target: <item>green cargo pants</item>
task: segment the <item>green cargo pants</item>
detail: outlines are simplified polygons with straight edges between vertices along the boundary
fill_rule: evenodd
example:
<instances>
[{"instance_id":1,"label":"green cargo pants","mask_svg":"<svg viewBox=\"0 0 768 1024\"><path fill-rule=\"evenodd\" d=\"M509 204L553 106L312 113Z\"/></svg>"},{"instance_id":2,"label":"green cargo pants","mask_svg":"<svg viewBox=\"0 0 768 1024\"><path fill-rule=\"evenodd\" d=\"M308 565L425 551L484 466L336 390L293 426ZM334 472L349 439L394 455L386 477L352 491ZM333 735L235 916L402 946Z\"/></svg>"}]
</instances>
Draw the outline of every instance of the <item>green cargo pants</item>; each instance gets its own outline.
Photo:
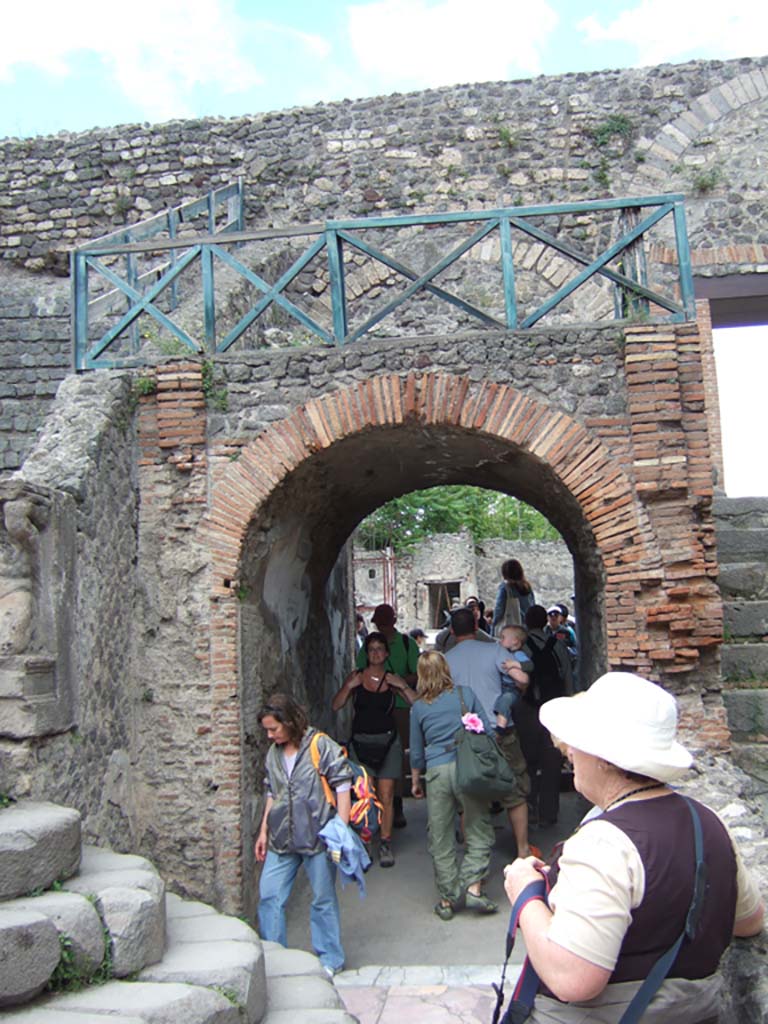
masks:
<instances>
[{"instance_id":1,"label":"green cargo pants","mask_svg":"<svg viewBox=\"0 0 768 1024\"><path fill-rule=\"evenodd\" d=\"M428 768L425 775L428 817L429 851L433 861L436 883L440 899L456 902L470 884L484 879L488 873L491 851L494 841L494 831L491 824L488 801L471 798L459 793L456 784L456 761ZM456 814L464 810L465 855L459 868L455 835L456 825Z\"/></svg>"}]
</instances>

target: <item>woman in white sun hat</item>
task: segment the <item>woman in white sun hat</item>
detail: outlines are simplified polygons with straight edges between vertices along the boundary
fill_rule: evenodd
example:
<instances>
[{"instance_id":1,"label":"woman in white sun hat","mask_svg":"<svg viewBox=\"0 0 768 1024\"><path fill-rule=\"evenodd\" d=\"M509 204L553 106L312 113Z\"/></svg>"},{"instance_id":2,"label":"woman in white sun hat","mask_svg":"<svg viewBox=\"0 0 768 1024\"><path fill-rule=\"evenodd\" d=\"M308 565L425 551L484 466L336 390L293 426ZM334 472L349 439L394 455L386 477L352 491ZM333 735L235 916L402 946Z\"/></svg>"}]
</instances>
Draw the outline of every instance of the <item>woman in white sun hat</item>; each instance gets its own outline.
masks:
<instances>
[{"instance_id":1,"label":"woman in white sun hat","mask_svg":"<svg viewBox=\"0 0 768 1024\"><path fill-rule=\"evenodd\" d=\"M719 980L716 967L732 936L756 935L763 927L764 907L757 886L745 869L727 829L713 811L674 792L668 784L684 775L692 762L691 754L675 740L678 710L674 698L656 684L630 673L610 672L598 679L586 693L549 701L540 710L541 721L566 748L573 763L575 788L600 810L569 837L551 868L535 857L519 859L505 868L505 890L516 911L528 954L527 981L531 994L530 1024L617 1023L635 998L629 1019L680 1024L714 1024L717 1019ZM668 965L657 966L658 981L641 984L666 953ZM696 874L703 882L698 900L693 898ZM520 1015L507 1020L526 1020L523 1005L516 1005Z\"/></svg>"}]
</instances>

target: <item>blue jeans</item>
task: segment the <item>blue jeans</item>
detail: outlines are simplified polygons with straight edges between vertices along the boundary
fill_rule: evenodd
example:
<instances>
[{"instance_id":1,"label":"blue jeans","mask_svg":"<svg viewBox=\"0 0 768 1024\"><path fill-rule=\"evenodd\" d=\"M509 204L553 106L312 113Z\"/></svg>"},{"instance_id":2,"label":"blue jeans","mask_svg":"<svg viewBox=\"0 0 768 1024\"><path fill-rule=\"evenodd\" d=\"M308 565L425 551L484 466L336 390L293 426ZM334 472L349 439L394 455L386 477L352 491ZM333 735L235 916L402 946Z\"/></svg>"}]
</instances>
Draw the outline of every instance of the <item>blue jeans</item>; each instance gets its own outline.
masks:
<instances>
[{"instance_id":1,"label":"blue jeans","mask_svg":"<svg viewBox=\"0 0 768 1024\"><path fill-rule=\"evenodd\" d=\"M345 958L341 942L340 915L335 884L336 869L324 851L313 855L293 853L280 854L269 850L260 877L258 914L260 936L265 940L279 942L283 947L287 945L285 910L299 867L302 863L310 882L313 894L310 912L311 945L323 965L335 970L343 968Z\"/></svg>"}]
</instances>

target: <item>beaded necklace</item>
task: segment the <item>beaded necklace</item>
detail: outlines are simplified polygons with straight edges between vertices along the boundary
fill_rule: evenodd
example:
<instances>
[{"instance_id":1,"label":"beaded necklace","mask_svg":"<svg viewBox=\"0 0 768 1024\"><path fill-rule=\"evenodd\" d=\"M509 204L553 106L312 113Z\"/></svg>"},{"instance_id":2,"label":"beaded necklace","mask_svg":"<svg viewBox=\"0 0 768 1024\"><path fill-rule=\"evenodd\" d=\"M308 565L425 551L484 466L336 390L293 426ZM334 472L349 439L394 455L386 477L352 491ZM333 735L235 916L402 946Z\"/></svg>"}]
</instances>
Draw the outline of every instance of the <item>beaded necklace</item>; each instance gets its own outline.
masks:
<instances>
[{"instance_id":1,"label":"beaded necklace","mask_svg":"<svg viewBox=\"0 0 768 1024\"><path fill-rule=\"evenodd\" d=\"M627 793L621 795L610 802L607 806L602 809L602 812L605 813L619 803L628 799L633 796L645 791L662 788L666 783L658 782L650 785L642 786L632 790Z\"/></svg>"}]
</instances>

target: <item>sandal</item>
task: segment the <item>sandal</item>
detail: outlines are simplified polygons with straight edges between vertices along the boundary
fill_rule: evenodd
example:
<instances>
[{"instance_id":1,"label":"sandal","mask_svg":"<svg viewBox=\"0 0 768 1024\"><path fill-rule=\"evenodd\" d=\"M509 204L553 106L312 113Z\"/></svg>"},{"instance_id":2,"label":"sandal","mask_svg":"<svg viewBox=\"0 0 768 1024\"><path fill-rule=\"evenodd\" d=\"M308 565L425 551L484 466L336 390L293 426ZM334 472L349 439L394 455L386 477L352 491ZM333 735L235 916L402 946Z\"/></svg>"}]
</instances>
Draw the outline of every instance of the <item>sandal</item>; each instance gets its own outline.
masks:
<instances>
[{"instance_id":1,"label":"sandal","mask_svg":"<svg viewBox=\"0 0 768 1024\"><path fill-rule=\"evenodd\" d=\"M467 890L465 897L465 904L468 909L476 910L484 914L489 914L497 912L498 908L496 904L491 900L482 891L479 895Z\"/></svg>"},{"instance_id":2,"label":"sandal","mask_svg":"<svg viewBox=\"0 0 768 1024\"><path fill-rule=\"evenodd\" d=\"M453 905L449 902L438 901L434 908L434 912L442 921L450 921L454 915Z\"/></svg>"}]
</instances>

